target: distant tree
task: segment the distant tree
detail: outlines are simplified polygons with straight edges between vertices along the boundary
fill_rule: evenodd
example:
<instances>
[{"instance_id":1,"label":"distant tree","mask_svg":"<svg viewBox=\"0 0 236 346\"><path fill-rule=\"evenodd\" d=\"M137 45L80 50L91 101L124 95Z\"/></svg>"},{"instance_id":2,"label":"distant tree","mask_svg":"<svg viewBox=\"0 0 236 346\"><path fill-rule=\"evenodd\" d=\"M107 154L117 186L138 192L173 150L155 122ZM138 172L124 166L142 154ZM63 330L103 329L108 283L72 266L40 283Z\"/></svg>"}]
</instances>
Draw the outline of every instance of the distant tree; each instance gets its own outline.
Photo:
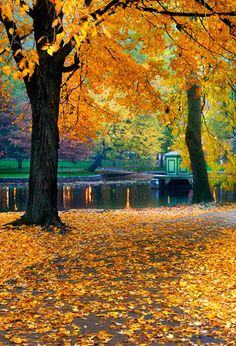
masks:
<instances>
[{"instance_id":1,"label":"distant tree","mask_svg":"<svg viewBox=\"0 0 236 346\"><path fill-rule=\"evenodd\" d=\"M7 154L8 148L10 144L9 137L9 130L12 123L13 119L12 113L10 112L10 108L5 95L1 93L0 96L0 156L1 158L5 156Z\"/></svg>"},{"instance_id":2,"label":"distant tree","mask_svg":"<svg viewBox=\"0 0 236 346\"><path fill-rule=\"evenodd\" d=\"M106 143L106 147L110 149L107 152L107 156L114 159L117 158L127 158L133 155L135 157L140 159L149 157L155 159L158 152L160 152L164 139L164 128L158 119L157 113L152 115L140 115L133 117L130 116L116 123L111 124L107 126L107 131L102 140Z\"/></svg>"},{"instance_id":3,"label":"distant tree","mask_svg":"<svg viewBox=\"0 0 236 346\"><path fill-rule=\"evenodd\" d=\"M1 104L0 113L0 146L1 156L8 158L15 158L18 162L18 168L22 170L22 160L29 158L30 154L30 123L31 125L30 119L29 106L27 102L21 102L16 98L10 97L8 94L8 97L2 96L0 103Z\"/></svg>"},{"instance_id":4,"label":"distant tree","mask_svg":"<svg viewBox=\"0 0 236 346\"><path fill-rule=\"evenodd\" d=\"M88 167L88 171L93 172L95 172L97 168L103 167L102 166L102 160L108 158L108 154L110 150L110 149L106 144L106 140L105 140L103 135L101 135L99 139L99 135L97 141L95 141L94 154L93 156L94 160L90 166Z\"/></svg>"},{"instance_id":5,"label":"distant tree","mask_svg":"<svg viewBox=\"0 0 236 346\"><path fill-rule=\"evenodd\" d=\"M92 147L93 147L92 143L83 143L78 140L71 139L67 136L64 134L62 134L60 141L58 155L59 153L59 159L68 160L74 162L78 160L86 159L90 157L92 151Z\"/></svg>"},{"instance_id":6,"label":"distant tree","mask_svg":"<svg viewBox=\"0 0 236 346\"><path fill-rule=\"evenodd\" d=\"M15 158L18 162L18 168L22 168L22 163L23 159L29 159L30 155L30 150L31 130L30 107L28 102L23 102L18 99L12 100L14 107L14 111L13 109L15 119L10 129L9 134L10 147L9 148L8 156Z\"/></svg>"}]
</instances>

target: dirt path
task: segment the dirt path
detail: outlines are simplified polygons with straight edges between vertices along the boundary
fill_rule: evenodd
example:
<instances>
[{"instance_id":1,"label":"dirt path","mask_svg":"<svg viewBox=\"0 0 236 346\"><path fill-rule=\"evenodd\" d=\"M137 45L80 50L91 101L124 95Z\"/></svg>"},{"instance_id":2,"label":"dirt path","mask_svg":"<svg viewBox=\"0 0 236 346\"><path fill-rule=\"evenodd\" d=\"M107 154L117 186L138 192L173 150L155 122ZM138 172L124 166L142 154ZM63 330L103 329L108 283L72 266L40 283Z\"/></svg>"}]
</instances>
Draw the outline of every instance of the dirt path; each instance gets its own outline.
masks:
<instances>
[{"instance_id":1,"label":"dirt path","mask_svg":"<svg viewBox=\"0 0 236 346\"><path fill-rule=\"evenodd\" d=\"M72 229L64 236L43 231L38 227L16 229L5 229L3 224L19 216L14 213L0 214L0 253L1 257L0 278L0 345L60 346L75 345L144 345L234 345L236 338L236 211L235 206L213 207L190 206L186 207L133 210L116 210L112 211L78 210L61 213L63 219Z\"/></svg>"}]
</instances>

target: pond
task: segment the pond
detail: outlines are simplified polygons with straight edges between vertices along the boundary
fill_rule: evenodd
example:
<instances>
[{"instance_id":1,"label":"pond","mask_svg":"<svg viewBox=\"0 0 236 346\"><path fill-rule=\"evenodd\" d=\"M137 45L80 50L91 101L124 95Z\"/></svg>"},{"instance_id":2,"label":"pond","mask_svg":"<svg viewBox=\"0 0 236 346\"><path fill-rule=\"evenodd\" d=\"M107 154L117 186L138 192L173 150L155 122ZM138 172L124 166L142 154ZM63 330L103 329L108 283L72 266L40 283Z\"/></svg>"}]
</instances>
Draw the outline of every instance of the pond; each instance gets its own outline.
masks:
<instances>
[{"instance_id":1,"label":"pond","mask_svg":"<svg viewBox=\"0 0 236 346\"><path fill-rule=\"evenodd\" d=\"M191 203L192 194L192 190L188 189L162 190L151 188L150 184L132 184L126 183L124 184L116 183L94 185L75 185L71 184L60 185L58 189L58 210L93 208L94 209L112 209L135 208L154 208L164 206L171 206L181 204L186 204ZM24 211L26 207L28 188L27 186L0 186L0 211ZM216 188L213 192L215 200L218 202L236 202L236 190L232 191L223 191Z\"/></svg>"}]
</instances>

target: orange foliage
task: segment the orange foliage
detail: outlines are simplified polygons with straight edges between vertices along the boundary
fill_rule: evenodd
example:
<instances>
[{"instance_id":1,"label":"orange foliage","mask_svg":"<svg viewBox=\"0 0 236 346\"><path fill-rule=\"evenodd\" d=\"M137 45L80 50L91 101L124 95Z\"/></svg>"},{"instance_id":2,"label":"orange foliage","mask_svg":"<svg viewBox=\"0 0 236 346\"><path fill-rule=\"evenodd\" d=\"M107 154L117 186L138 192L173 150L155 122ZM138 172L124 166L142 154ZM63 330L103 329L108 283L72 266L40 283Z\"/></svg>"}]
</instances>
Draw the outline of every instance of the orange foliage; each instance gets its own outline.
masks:
<instances>
[{"instance_id":1,"label":"orange foliage","mask_svg":"<svg viewBox=\"0 0 236 346\"><path fill-rule=\"evenodd\" d=\"M66 72L75 64L70 73L65 74L62 92L62 116L60 126L65 132L70 131L72 137L86 138L95 136L98 129L105 121L115 121L119 107L125 107L130 114L156 112L165 114L166 102L156 81L156 75L165 80L171 70L172 76L170 86L177 84L184 89L191 70L196 72L198 79L207 80L218 71L226 76L235 76L235 64L233 65L235 54L235 16L236 4L235 0L228 2L221 0L216 1L210 0L206 2L197 0L189 1L181 0L177 2L164 0L155 2L147 0L141 2L133 0L87 1L56 0L50 1L50 5L55 7L55 15L51 20L51 27L45 28L45 36L37 37L35 43L32 47L34 29L32 20L38 5L38 1L15 1L5 0L0 2L0 19L7 30L8 39L15 43L10 50L6 35L2 34L0 40L0 57L3 62L2 71L8 75L13 72L14 78L25 79L32 77L36 66L41 65L47 53L53 59L66 57ZM138 46L144 59L142 64L138 64L133 57ZM18 71L14 70L7 61L12 53L18 66ZM97 97L104 94L105 103L98 102ZM116 99L116 107L107 101ZM179 114L173 111L172 119Z\"/></svg>"},{"instance_id":2,"label":"orange foliage","mask_svg":"<svg viewBox=\"0 0 236 346\"><path fill-rule=\"evenodd\" d=\"M216 344L233 345L236 337L235 321L235 270L236 241L235 234L235 206L211 207L186 207L137 210L130 209L119 211L72 211L61 213L62 220L68 224L70 231L63 235L46 232L37 227L22 227L14 230L3 225L19 216L19 213L2 213L0 223L1 232L0 243L1 260L0 277L0 312L0 338L3 345L11 343L26 345L38 344L49 345L117 345L132 344L137 345L164 344L170 342L176 344Z\"/></svg>"}]
</instances>

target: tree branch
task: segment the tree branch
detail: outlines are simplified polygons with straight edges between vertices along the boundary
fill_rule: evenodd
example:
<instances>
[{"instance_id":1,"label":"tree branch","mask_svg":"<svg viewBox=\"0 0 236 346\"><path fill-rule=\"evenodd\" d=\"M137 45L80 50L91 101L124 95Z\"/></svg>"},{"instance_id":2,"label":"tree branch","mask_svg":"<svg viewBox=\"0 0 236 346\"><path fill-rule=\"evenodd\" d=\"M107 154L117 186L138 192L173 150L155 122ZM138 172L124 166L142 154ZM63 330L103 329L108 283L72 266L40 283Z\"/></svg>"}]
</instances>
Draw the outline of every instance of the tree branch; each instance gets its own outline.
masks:
<instances>
[{"instance_id":1,"label":"tree branch","mask_svg":"<svg viewBox=\"0 0 236 346\"><path fill-rule=\"evenodd\" d=\"M78 57L77 52L74 57L74 63L69 66L63 66L62 68L62 72L69 73L67 72L71 72L78 69L80 61Z\"/></svg>"},{"instance_id":2,"label":"tree branch","mask_svg":"<svg viewBox=\"0 0 236 346\"><path fill-rule=\"evenodd\" d=\"M72 37L71 40L66 44L62 47L55 58L55 62L60 64L61 63L63 64L67 56L71 53L74 48L74 40ZM69 70L68 72L70 72Z\"/></svg>"},{"instance_id":3,"label":"tree branch","mask_svg":"<svg viewBox=\"0 0 236 346\"><path fill-rule=\"evenodd\" d=\"M110 11L111 11L111 14L114 13L116 8L118 7L125 8L132 4L137 2L137 0L112 0L103 8L98 9L89 15L93 16L91 17L94 18L96 20L98 16L101 16L105 14Z\"/></svg>"},{"instance_id":4,"label":"tree branch","mask_svg":"<svg viewBox=\"0 0 236 346\"><path fill-rule=\"evenodd\" d=\"M221 18L221 16L236 16L236 12L234 11L226 13L224 12L218 12L218 13L214 11L214 9L210 6L209 6L205 0L194 0L198 3L203 6L208 10L210 11L212 15L217 14L220 18L221 21L225 23L224 24L228 26L231 30L234 29L235 25L227 18Z\"/></svg>"},{"instance_id":5,"label":"tree branch","mask_svg":"<svg viewBox=\"0 0 236 346\"><path fill-rule=\"evenodd\" d=\"M145 12L156 13L156 14L167 15L173 17L210 17L214 15L223 16L236 16L236 11L228 12L219 12L209 13L191 12L177 12L173 11L165 10L158 11L156 8L148 7L142 7L138 5L137 8Z\"/></svg>"},{"instance_id":6,"label":"tree branch","mask_svg":"<svg viewBox=\"0 0 236 346\"><path fill-rule=\"evenodd\" d=\"M85 2L84 2L87 7L90 5L93 0L85 0Z\"/></svg>"},{"instance_id":7,"label":"tree branch","mask_svg":"<svg viewBox=\"0 0 236 346\"><path fill-rule=\"evenodd\" d=\"M214 13L214 11L212 7L207 4L205 0L195 0L197 3L203 6L208 10L213 13Z\"/></svg>"}]
</instances>

